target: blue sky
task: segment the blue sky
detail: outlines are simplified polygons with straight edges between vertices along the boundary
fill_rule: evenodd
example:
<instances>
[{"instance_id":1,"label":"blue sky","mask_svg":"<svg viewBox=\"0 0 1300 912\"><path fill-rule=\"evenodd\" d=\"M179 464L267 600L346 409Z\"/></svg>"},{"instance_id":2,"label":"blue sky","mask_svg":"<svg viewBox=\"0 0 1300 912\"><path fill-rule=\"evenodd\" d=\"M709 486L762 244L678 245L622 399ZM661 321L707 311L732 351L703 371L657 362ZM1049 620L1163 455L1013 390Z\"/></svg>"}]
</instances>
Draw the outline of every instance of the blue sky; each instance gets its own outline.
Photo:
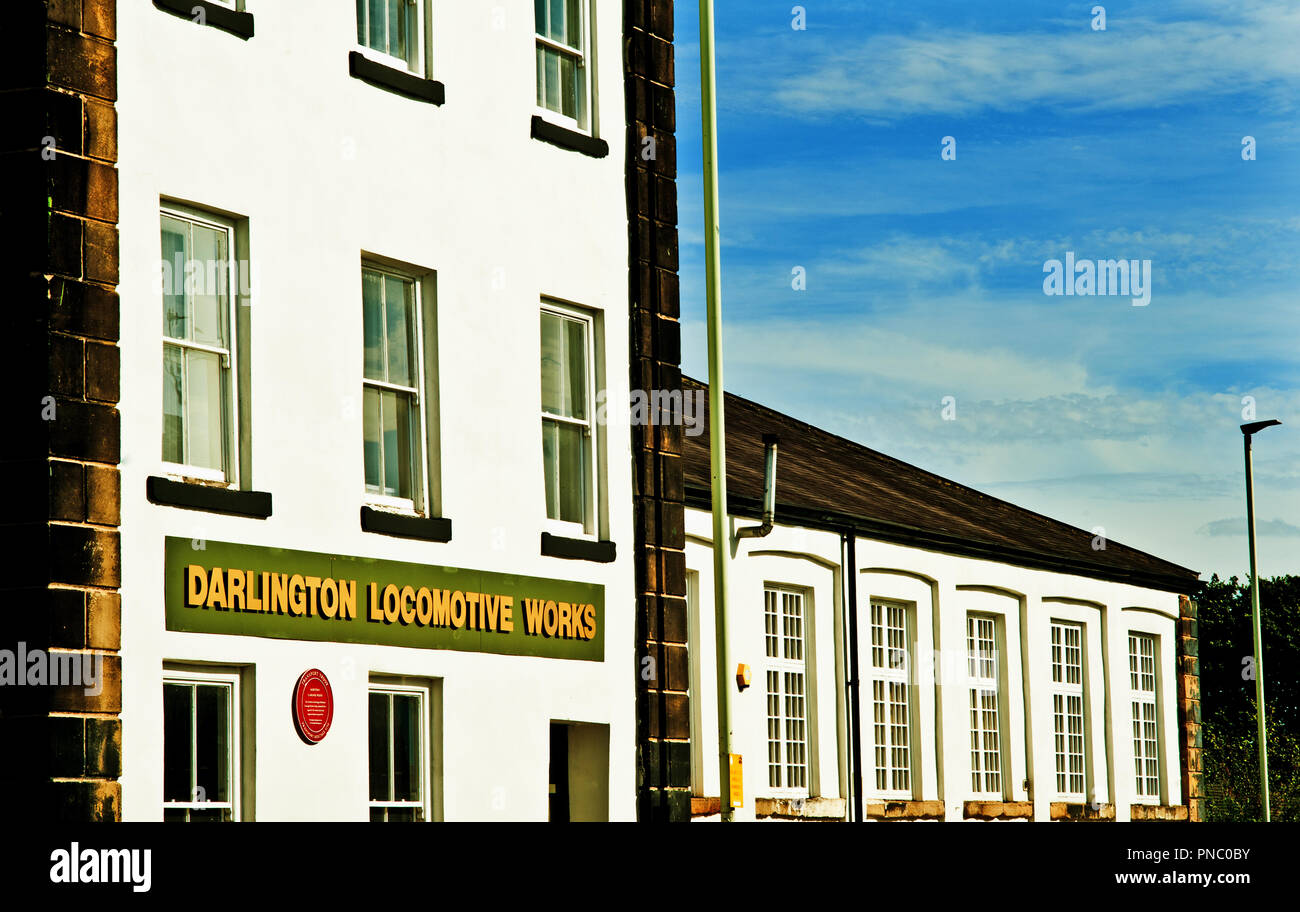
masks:
<instances>
[{"instance_id":1,"label":"blue sky","mask_svg":"<svg viewBox=\"0 0 1300 912\"><path fill-rule=\"evenodd\" d=\"M1256 439L1255 463L1261 575L1300 571L1300 6L1266 2L1105 3L1106 30L1092 29L1092 3L806 2L806 30L794 30L791 2L716 0L725 375L728 389L965 484L1203 572L1244 575L1246 556L1241 434L1244 396L1253 396L1258 417L1285 421ZM697 2L676 2L678 134L684 371L707 378ZM1136 308L1126 296L1045 296L1043 264L1069 251L1079 259L1151 260L1151 303ZM940 158L945 136L956 139L956 160ZM791 288L794 268L806 270L806 291ZM1255 139L1256 160L1241 157L1245 136ZM956 419L941 416L946 396L956 399Z\"/></svg>"}]
</instances>

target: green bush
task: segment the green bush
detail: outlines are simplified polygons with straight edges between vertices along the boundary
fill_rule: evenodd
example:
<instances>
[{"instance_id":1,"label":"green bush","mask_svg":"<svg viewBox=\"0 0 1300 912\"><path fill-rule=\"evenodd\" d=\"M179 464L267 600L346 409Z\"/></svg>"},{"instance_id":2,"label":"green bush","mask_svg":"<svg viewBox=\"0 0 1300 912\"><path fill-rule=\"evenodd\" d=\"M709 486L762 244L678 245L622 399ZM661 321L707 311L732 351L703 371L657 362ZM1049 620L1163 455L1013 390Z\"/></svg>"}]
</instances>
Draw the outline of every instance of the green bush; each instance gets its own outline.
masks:
<instances>
[{"instance_id":1,"label":"green bush","mask_svg":"<svg viewBox=\"0 0 1300 912\"><path fill-rule=\"evenodd\" d=\"M1249 587L1235 578L1225 581L1214 575L1197 596L1203 732L1203 765L1206 796L1205 818L1211 821L1261 821L1250 598ZM1261 579L1261 606L1271 814L1275 821L1300 821L1300 575Z\"/></svg>"}]
</instances>

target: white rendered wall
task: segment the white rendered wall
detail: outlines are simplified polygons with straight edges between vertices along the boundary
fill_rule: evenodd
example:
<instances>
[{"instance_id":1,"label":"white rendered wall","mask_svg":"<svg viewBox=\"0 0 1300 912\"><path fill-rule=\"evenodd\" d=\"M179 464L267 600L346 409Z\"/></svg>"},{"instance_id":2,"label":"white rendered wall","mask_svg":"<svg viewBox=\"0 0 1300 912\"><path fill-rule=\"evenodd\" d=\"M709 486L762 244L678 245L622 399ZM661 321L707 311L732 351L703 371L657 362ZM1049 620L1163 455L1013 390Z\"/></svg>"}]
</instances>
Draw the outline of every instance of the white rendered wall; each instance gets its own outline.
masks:
<instances>
[{"instance_id":1,"label":"white rendered wall","mask_svg":"<svg viewBox=\"0 0 1300 912\"><path fill-rule=\"evenodd\" d=\"M539 540L545 519L540 432L539 311L542 295L557 296L603 315L604 372L611 401L627 401L628 320L621 18L605 14L596 34L597 123L611 154L600 160L530 139L535 93L533 10L528 0L434 3L433 76L447 86L443 107L408 99L349 77L348 54L355 44L355 5L349 0L247 0L257 31L250 41L185 22L142 1L119 4L117 45L120 165L124 820L162 819L162 662L176 660L252 664L256 681L256 817L261 820L361 820L367 818L367 679L378 672L443 679L443 803L446 820L545 820L550 719L609 724L610 819L634 819L633 539L629 428L612 422L607 434L608 528L619 558L607 565L540 557ZM169 535L587 581L605 585L605 661L600 663L165 632L163 620L163 540ZM150 505L145 498L146 477L161 473L162 303L157 289L160 196L247 217L252 257L252 488L274 495L274 515L263 521ZM361 277L362 250L436 271L443 514L453 521L453 541L440 545L362 532ZM288 708L293 682L309 666L326 671L337 699L333 727L323 744L308 747L295 735Z\"/></svg>"},{"instance_id":2,"label":"white rendered wall","mask_svg":"<svg viewBox=\"0 0 1300 912\"><path fill-rule=\"evenodd\" d=\"M861 713L869 726L871 712L869 607L872 597L915 604L914 673L914 799L943 800L947 820L962 820L964 801L976 799L971 793L969 711L965 661L967 612L999 616L1004 639L1001 708L1005 800L1033 802L1035 820L1047 820L1052 802L1066 800L1055 792L1049 625L1053 619L1084 623L1088 801L1114 804L1118 820L1128 820L1135 793L1127 640L1130 630L1158 636L1162 804L1182 804L1175 671L1177 594L859 539L856 544ZM842 727L844 673L835 663L841 644L824 606L839 606L841 547L839 535L778 525L767 538L741 540L728 577L733 662L752 665L754 686L733 696L733 750L744 757L744 804L736 818L753 819L753 797L768 797L763 628L763 588L770 583L808 588L817 607L815 663L808 666L818 693L815 724L820 787L812 796L848 797L843 761L851 747ZM703 510L687 509L687 569L698 573L699 648L691 659L700 663L703 794L718 796L713 576L710 515ZM862 732L864 797L876 800L869 730Z\"/></svg>"}]
</instances>

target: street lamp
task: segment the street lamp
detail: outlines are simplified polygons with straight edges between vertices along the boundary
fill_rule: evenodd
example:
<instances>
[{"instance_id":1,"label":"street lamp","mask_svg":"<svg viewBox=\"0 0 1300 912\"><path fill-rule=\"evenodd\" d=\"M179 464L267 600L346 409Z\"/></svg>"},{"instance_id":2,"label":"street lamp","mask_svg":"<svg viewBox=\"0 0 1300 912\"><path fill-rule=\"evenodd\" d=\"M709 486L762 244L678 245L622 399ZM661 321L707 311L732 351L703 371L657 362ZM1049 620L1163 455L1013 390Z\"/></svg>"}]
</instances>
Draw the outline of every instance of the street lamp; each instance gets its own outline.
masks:
<instances>
[{"instance_id":1,"label":"street lamp","mask_svg":"<svg viewBox=\"0 0 1300 912\"><path fill-rule=\"evenodd\" d=\"M1243 424L1240 428L1243 433L1246 487L1248 539L1249 550L1255 682L1256 686L1258 747L1261 782L1261 797L1265 823L1271 820L1269 796L1267 746L1265 723L1264 682L1262 663L1262 645L1260 597L1256 558L1256 539L1253 498L1252 458L1251 443L1252 435L1268 427L1282 424L1278 419Z\"/></svg>"}]
</instances>

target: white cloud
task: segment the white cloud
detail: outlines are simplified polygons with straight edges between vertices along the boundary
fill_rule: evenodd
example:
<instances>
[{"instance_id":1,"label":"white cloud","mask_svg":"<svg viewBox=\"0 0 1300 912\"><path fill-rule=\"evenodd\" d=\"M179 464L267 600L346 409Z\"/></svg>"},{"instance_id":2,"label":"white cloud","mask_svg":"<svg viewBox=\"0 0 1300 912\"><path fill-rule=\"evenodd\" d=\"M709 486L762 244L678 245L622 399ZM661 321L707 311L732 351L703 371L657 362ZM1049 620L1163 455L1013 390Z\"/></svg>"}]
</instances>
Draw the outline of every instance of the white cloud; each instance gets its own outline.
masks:
<instances>
[{"instance_id":1,"label":"white cloud","mask_svg":"<svg viewBox=\"0 0 1300 912\"><path fill-rule=\"evenodd\" d=\"M1206 524L1197 530L1199 534L1215 537L1246 537L1246 518L1242 516L1217 520ZM1283 537L1300 537L1300 527L1291 524L1279 519L1256 521L1256 531L1258 536Z\"/></svg>"},{"instance_id":2,"label":"white cloud","mask_svg":"<svg viewBox=\"0 0 1300 912\"><path fill-rule=\"evenodd\" d=\"M1290 108L1288 85L1300 80L1300 8L1262 6L1221 14L1231 19L1170 22L1111 16L1106 32L1093 32L1074 24L1053 31L995 34L943 30L914 35L878 34L847 49L831 40L822 53L789 57L787 75L774 93L777 101L791 113L814 116L855 114L878 119L930 114L964 116L987 111L1022 111L1039 106L1068 108L1078 111L1119 111L1154 108L1249 90L1274 91L1276 107Z\"/></svg>"},{"instance_id":3,"label":"white cloud","mask_svg":"<svg viewBox=\"0 0 1300 912\"><path fill-rule=\"evenodd\" d=\"M939 396L960 389L973 400L1013 400L1023 398L1029 390L1045 396L1077 394L1086 388L1087 372L1078 364L1062 363L1059 358L1046 355L1036 358L1005 349L970 347L960 336L936 332L929 338L875 327L858 318L841 321L782 320L728 323L724 330L727 362L740 368L756 370L771 366L783 372L803 372L808 375L839 374L860 382L868 378L905 389L910 399L923 389L931 393L937 405Z\"/></svg>"}]
</instances>

